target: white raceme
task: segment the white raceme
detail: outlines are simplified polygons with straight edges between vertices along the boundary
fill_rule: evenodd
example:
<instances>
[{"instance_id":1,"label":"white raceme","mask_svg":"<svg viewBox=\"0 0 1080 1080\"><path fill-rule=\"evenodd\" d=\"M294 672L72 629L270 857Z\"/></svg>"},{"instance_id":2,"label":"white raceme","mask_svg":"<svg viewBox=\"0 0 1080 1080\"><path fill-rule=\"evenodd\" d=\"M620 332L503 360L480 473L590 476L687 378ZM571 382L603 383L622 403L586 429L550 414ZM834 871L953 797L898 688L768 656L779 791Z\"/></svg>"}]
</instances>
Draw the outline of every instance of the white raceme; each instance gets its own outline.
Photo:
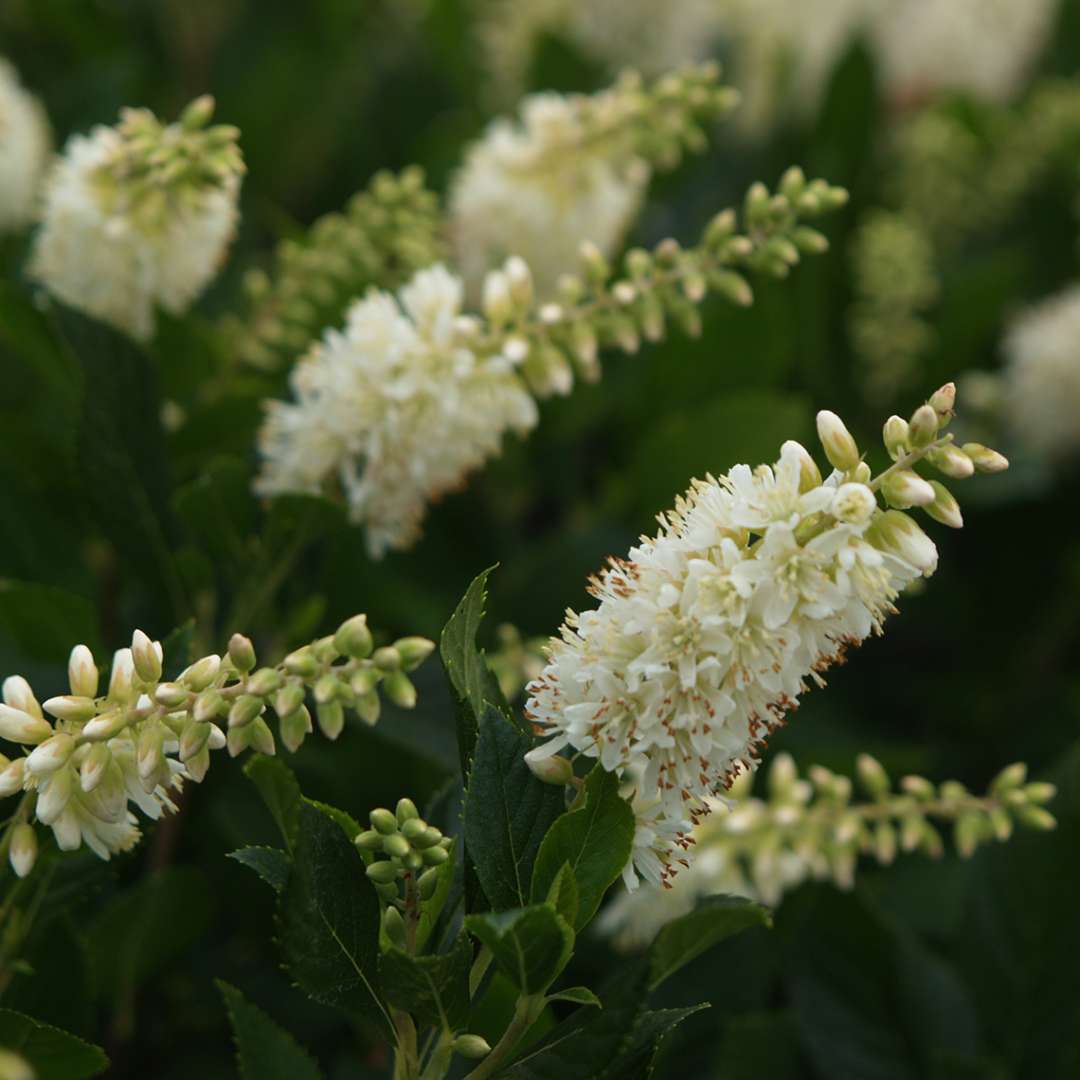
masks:
<instances>
[{"instance_id":1,"label":"white raceme","mask_svg":"<svg viewBox=\"0 0 1080 1080\"><path fill-rule=\"evenodd\" d=\"M467 474L497 453L507 430L525 433L537 422L536 403L506 357L479 355L469 345L477 324L461 314L463 283L441 265L420 272L395 296L374 289L350 308L343 331L329 330L297 365L291 377L294 402L271 402L259 441L264 464L255 485L260 493L319 492L331 483L341 486L354 520L365 525L368 546L373 555L408 546L417 538L428 504L462 485Z\"/></svg>"},{"instance_id":2,"label":"white raceme","mask_svg":"<svg viewBox=\"0 0 1080 1080\"><path fill-rule=\"evenodd\" d=\"M546 92L526 98L520 108L520 120L501 118L492 123L483 137L471 147L450 189L449 212L456 261L474 297L486 273L511 255L521 256L530 267L540 296L551 296L560 274L574 270L582 243L589 240L606 256L620 245L641 204L650 173L648 164L621 148L614 152L609 142L595 136L595 125L583 123L582 99ZM621 98L611 94L612 121L616 120Z\"/></svg>"},{"instance_id":3,"label":"white raceme","mask_svg":"<svg viewBox=\"0 0 1080 1080\"><path fill-rule=\"evenodd\" d=\"M1020 314L1009 328L1004 341L1006 363L1001 398L1007 421L1015 438L1038 455L1056 459L1075 453L1080 447L1080 425L1077 421L1077 411L1080 406L1080 285L1074 284L1056 295L1033 306Z\"/></svg>"},{"instance_id":4,"label":"white raceme","mask_svg":"<svg viewBox=\"0 0 1080 1080\"><path fill-rule=\"evenodd\" d=\"M568 616L542 675L530 683L527 716L549 740L530 753L534 761L568 746L633 781L641 801L660 800L660 820L679 823L703 813L705 798L721 793L742 771L754 768L765 739L796 704L810 681L821 684L821 673L883 624L901 590L916 577L934 572L937 550L914 522L897 511L882 512L871 489L836 472L823 483L806 449L789 441L774 467L737 466L724 476L695 482L673 511L661 516L661 532L632 548L627 559L616 559L590 583L598 607ZM667 861L635 854L637 871L655 883L670 878L677 853L669 846ZM642 834L638 848L656 850Z\"/></svg>"},{"instance_id":5,"label":"white raceme","mask_svg":"<svg viewBox=\"0 0 1080 1080\"><path fill-rule=\"evenodd\" d=\"M25 226L31 220L43 173L49 157L51 138L45 111L39 101L23 87L13 66L0 56L0 233Z\"/></svg>"},{"instance_id":6,"label":"white raceme","mask_svg":"<svg viewBox=\"0 0 1080 1080\"><path fill-rule=\"evenodd\" d=\"M117 327L141 342L153 338L157 308L178 315L187 310L218 272L235 233L242 166L233 128L218 126L202 130L212 107L207 98L198 100L179 123L163 126L146 110L125 110L117 127L96 126L88 135L72 135L45 181L41 226L30 261L30 274L63 302Z\"/></svg>"}]
</instances>

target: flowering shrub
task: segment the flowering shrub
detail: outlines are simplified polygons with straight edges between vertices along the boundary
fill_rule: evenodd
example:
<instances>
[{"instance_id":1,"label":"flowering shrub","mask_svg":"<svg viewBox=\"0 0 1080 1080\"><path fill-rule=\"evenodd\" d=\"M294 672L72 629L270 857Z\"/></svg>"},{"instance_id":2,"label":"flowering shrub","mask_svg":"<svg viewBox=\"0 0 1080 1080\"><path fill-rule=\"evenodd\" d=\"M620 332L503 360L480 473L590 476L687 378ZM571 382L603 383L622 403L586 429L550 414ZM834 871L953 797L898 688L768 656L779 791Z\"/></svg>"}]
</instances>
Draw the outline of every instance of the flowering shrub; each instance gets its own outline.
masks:
<instances>
[{"instance_id":1,"label":"flowering shrub","mask_svg":"<svg viewBox=\"0 0 1080 1080\"><path fill-rule=\"evenodd\" d=\"M1073 958L1078 810L1076 542L1067 523L1075 468L1075 94L1072 2L610 4L608 0L345 5L8 5L0 16L0 829L0 1079L221 1075L296 1080L345 1075L415 1080L1072 1075L1080 995Z\"/></svg>"}]
</instances>

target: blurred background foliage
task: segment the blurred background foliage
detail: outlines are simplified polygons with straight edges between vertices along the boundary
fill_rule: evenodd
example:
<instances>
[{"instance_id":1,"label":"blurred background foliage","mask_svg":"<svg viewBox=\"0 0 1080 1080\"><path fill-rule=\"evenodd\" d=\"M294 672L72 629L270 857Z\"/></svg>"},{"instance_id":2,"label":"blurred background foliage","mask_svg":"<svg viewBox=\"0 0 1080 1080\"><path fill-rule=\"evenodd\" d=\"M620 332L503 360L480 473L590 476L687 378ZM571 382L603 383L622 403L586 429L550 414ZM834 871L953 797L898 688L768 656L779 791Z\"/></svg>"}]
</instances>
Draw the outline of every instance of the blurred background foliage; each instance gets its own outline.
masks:
<instances>
[{"instance_id":1,"label":"blurred background foliage","mask_svg":"<svg viewBox=\"0 0 1080 1080\"><path fill-rule=\"evenodd\" d=\"M78 640L100 652L125 644L134 625L162 638L192 618L195 648L219 648L233 629L249 632L267 657L364 610L380 632L436 635L474 574L496 561L486 634L508 621L530 636L551 633L606 554L624 551L694 475L774 458L783 439L811 440L814 411L833 407L869 445L887 411L907 413L944 379L1000 365L996 348L1009 313L1076 277L1076 166L1033 191L1013 220L950 255L924 370L898 401L865 401L846 329L853 295L850 242L865 211L888 202L888 121L870 52L856 41L837 63L817 114L752 139L727 124L708 153L655 182L634 239L692 238L715 210L794 163L851 189L851 204L827 223L833 249L780 284L757 282L753 309L706 305L704 333L608 360L602 381L543 404L539 428L435 509L416 549L372 563L338 507L297 497L262 506L248 493L262 380L206 402L200 390L225 360L216 320L237 306L242 270L267 263L273 244L343 203L379 169L418 162L439 191L492 110L468 0L82 0L2 0L0 48L45 102L58 142L137 103L170 117L198 93L213 93L221 120L240 126L247 165L241 233L225 272L189 319L166 324L147 354L89 321L36 306L20 274L26 239L0 245L0 674L23 672L45 696L62 690L67 650ZM1022 834L967 861L907 856L891 868L863 867L854 893L807 885L784 900L773 932L753 931L699 960L664 992L676 1003L710 999L669 1044L664 1074L691 1077L1037 1078L1080 1075L1080 932L1073 908L1080 883L1080 545L1075 526L1080 473L1067 465L968 487L963 532L936 531L942 566L926 593L907 597L900 617L805 704L772 746L846 772L863 749L893 771L957 777L979 790L1004 763L1021 759L1061 785L1055 834ZM223 977L291 1028L335 1077L382 1076L385 1063L361 1059L351 1031L289 987L275 960L271 894L225 853L269 838L271 825L235 762L187 791L180 814L149 830L142 846L106 866L84 852L66 861L5 1004L103 1043L117 1076L235 1076L225 1014L212 980ZM442 674L433 660L419 671L420 707L413 713L387 712L374 731L350 727L335 745L310 739L293 763L307 792L359 816L404 794L428 799L454 766L452 723ZM527 78L529 88L595 89L609 77L570 45L553 37L538 40ZM1080 65L1080 4L1066 3L1040 72L1071 77ZM594 935L579 959L584 984L612 963L608 944ZM186 415L175 431L160 421L166 400Z\"/></svg>"}]
</instances>

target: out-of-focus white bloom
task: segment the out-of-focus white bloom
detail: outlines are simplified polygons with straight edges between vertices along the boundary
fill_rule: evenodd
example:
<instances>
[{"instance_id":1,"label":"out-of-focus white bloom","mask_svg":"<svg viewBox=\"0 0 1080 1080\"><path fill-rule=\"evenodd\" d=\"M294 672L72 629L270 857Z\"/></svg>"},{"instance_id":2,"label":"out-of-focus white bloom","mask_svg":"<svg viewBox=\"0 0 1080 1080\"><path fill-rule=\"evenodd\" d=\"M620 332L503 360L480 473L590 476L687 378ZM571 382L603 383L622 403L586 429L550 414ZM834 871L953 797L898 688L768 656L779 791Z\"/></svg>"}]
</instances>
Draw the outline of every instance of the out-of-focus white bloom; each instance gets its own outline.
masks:
<instances>
[{"instance_id":1,"label":"out-of-focus white bloom","mask_svg":"<svg viewBox=\"0 0 1080 1080\"><path fill-rule=\"evenodd\" d=\"M30 273L61 300L144 341L154 335L157 307L174 314L183 313L216 275L235 232L238 194L243 167L236 141L236 129L226 126L204 128L213 108L209 99L198 99L179 122L165 127L146 110L125 110L117 127L98 126L87 135L73 135L45 181L41 227L31 258Z\"/></svg>"},{"instance_id":2,"label":"out-of-focus white bloom","mask_svg":"<svg viewBox=\"0 0 1080 1080\"><path fill-rule=\"evenodd\" d=\"M503 117L493 122L482 139L471 147L451 187L449 205L453 242L459 266L471 293L477 295L485 274L511 255L521 256L530 267L540 296L550 296L560 274L574 270L582 243L590 240L606 256L619 246L641 204L650 173L647 163L601 137L606 122L594 118L588 125L582 121L582 103L588 100L544 92L525 99L520 108L520 123ZM614 92L606 98L615 121L625 101Z\"/></svg>"},{"instance_id":3,"label":"out-of-focus white bloom","mask_svg":"<svg viewBox=\"0 0 1080 1080\"><path fill-rule=\"evenodd\" d=\"M295 368L291 380L295 402L271 402L259 440L264 464L255 488L263 494L322 491L328 482L341 484L354 520L365 524L369 549L376 557L390 548L405 548L416 539L428 504L461 485L467 473L497 453L508 428L523 434L537 422L536 403L506 358L479 356L469 346L475 323L461 316L462 282L440 265L419 272L396 297L374 289L350 308L344 331L330 330Z\"/></svg>"},{"instance_id":4,"label":"out-of-focus white bloom","mask_svg":"<svg viewBox=\"0 0 1080 1080\"><path fill-rule=\"evenodd\" d=\"M600 62L613 72L629 66L650 77L709 56L718 23L717 0L684 0L666 5L644 0L502 0L487 11L480 25L490 71L501 97L517 96L539 40L546 34L559 36L590 58Z\"/></svg>"},{"instance_id":5,"label":"out-of-focus white bloom","mask_svg":"<svg viewBox=\"0 0 1080 1080\"><path fill-rule=\"evenodd\" d=\"M1076 420L1080 409L1080 285L1073 286L1021 313L1007 332L1004 343L1006 362L1001 402L1015 438L1037 454L1051 458L1074 454L1080 447L1080 423Z\"/></svg>"},{"instance_id":6,"label":"out-of-focus white bloom","mask_svg":"<svg viewBox=\"0 0 1080 1080\"><path fill-rule=\"evenodd\" d=\"M904 559L869 488L861 498L845 475L837 472L823 483L809 479L807 450L789 441L775 467L735 466L726 476L696 481L672 512L660 516L661 528L590 582L598 607L580 614L568 611L561 638L551 641L548 667L529 687L528 717L549 740L531 753L538 757L569 746L634 782L642 806L659 799L659 818L677 824L699 816L704 798L722 792L741 771L754 768L762 744L813 679L872 632L879 632L900 591L937 560L923 560L920 567ZM637 872L652 882L669 880L673 867L644 836L635 851Z\"/></svg>"},{"instance_id":7,"label":"out-of-focus white bloom","mask_svg":"<svg viewBox=\"0 0 1080 1080\"><path fill-rule=\"evenodd\" d=\"M887 0L826 0L809 4L798 0L722 0L719 15L723 36L731 40L735 53L734 82L747 95L742 117L750 127L761 127L782 103L791 102L797 109L810 110L818 104L830 73L845 50L859 37L868 44L874 56L886 96L897 105L954 90L986 101L1006 101L1014 97L1052 29L1059 0Z\"/></svg>"},{"instance_id":8,"label":"out-of-focus white bloom","mask_svg":"<svg viewBox=\"0 0 1080 1080\"><path fill-rule=\"evenodd\" d=\"M6 60L0 57L0 232L19 228L31 220L40 182L50 151L51 138L47 118L41 103L20 84L16 71Z\"/></svg>"}]
</instances>

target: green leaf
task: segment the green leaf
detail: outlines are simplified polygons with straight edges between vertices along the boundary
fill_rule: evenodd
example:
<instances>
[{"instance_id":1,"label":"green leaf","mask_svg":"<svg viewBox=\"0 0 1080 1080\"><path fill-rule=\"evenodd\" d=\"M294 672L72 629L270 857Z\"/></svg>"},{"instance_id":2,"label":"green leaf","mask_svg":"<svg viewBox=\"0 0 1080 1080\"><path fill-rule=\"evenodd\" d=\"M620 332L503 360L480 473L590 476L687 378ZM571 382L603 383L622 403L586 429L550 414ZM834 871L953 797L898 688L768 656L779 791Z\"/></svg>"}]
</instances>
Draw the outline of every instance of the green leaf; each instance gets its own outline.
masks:
<instances>
[{"instance_id":1,"label":"green leaf","mask_svg":"<svg viewBox=\"0 0 1080 1080\"><path fill-rule=\"evenodd\" d=\"M483 652L476 646L476 634L483 617L487 597L486 586L494 565L476 577L444 627L440 640L440 655L455 698L459 754L462 774L468 777L478 736L480 719L487 703L510 715L496 680L486 663Z\"/></svg>"},{"instance_id":2,"label":"green leaf","mask_svg":"<svg viewBox=\"0 0 1080 1080\"><path fill-rule=\"evenodd\" d=\"M102 1049L62 1030L10 1009L0 1008L0 1046L18 1052L33 1068L35 1080L81 1080L100 1075L110 1064Z\"/></svg>"},{"instance_id":3,"label":"green leaf","mask_svg":"<svg viewBox=\"0 0 1080 1080\"><path fill-rule=\"evenodd\" d=\"M523 757L532 745L529 739L511 726L495 707L487 706L480 719L480 730L464 803L464 831L466 848L488 901L495 910L525 906L529 901L533 864L546 832L564 808L563 789L541 783L529 769ZM533 890L533 897L542 901L563 860L558 863L542 890Z\"/></svg>"},{"instance_id":4,"label":"green leaf","mask_svg":"<svg viewBox=\"0 0 1080 1080\"><path fill-rule=\"evenodd\" d=\"M192 648L195 626L194 618L187 620L172 630L162 641L162 647L164 659L164 679L173 680L193 661Z\"/></svg>"},{"instance_id":5,"label":"green leaf","mask_svg":"<svg viewBox=\"0 0 1080 1080\"><path fill-rule=\"evenodd\" d=\"M46 672L65 663L73 644L80 642L86 644L100 658L104 653L97 627L94 605L86 598L56 587L0 578L0 644L6 661L32 681L36 672Z\"/></svg>"},{"instance_id":6,"label":"green leaf","mask_svg":"<svg viewBox=\"0 0 1080 1080\"><path fill-rule=\"evenodd\" d=\"M569 863L578 887L578 908L573 925L578 931L589 922L595 913L606 890L621 873L631 856L635 826L633 813L628 803L619 795L619 778L596 765L585 781L584 802L560 816L550 827L540 846L534 867L531 896L534 901L546 897L563 865Z\"/></svg>"},{"instance_id":7,"label":"green leaf","mask_svg":"<svg viewBox=\"0 0 1080 1080\"><path fill-rule=\"evenodd\" d=\"M288 880L290 868L289 856L282 850L267 846L247 846L229 853L228 857L250 868L263 880L279 893L283 890Z\"/></svg>"},{"instance_id":8,"label":"green leaf","mask_svg":"<svg viewBox=\"0 0 1080 1080\"><path fill-rule=\"evenodd\" d=\"M345 811L314 799L308 801L329 817L336 821L350 841L355 841L356 837L366 828Z\"/></svg>"},{"instance_id":9,"label":"green leaf","mask_svg":"<svg viewBox=\"0 0 1080 1080\"><path fill-rule=\"evenodd\" d=\"M469 974L472 963L472 947L467 936L462 933L447 954L413 956L393 946L380 958L380 972L383 991L389 1003L428 1023L457 1032L466 1026L469 1010Z\"/></svg>"},{"instance_id":10,"label":"green leaf","mask_svg":"<svg viewBox=\"0 0 1080 1080\"><path fill-rule=\"evenodd\" d=\"M247 571L252 555L249 537L257 525L257 510L251 494L250 468L247 462L236 458L220 457L209 462L196 478L178 489L172 497L173 511L186 530L220 568Z\"/></svg>"},{"instance_id":11,"label":"green leaf","mask_svg":"<svg viewBox=\"0 0 1080 1080\"><path fill-rule=\"evenodd\" d=\"M233 1031L241 1080L321 1080L322 1073L309 1053L298 1044L292 1035L278 1025L264 1012L249 1001L240 991L218 979L216 984L224 1000Z\"/></svg>"},{"instance_id":12,"label":"green leaf","mask_svg":"<svg viewBox=\"0 0 1080 1080\"><path fill-rule=\"evenodd\" d=\"M534 994L544 991L564 968L573 950L574 935L572 930L551 905L546 903L511 911L473 915L466 917L466 927L481 943L489 948L498 967L523 994Z\"/></svg>"},{"instance_id":13,"label":"green leaf","mask_svg":"<svg viewBox=\"0 0 1080 1080\"><path fill-rule=\"evenodd\" d=\"M603 1007L601 1001L591 990L583 986L574 986L548 996L548 1001L565 1001L585 1006Z\"/></svg>"},{"instance_id":14,"label":"green leaf","mask_svg":"<svg viewBox=\"0 0 1080 1080\"><path fill-rule=\"evenodd\" d=\"M545 900L554 906L556 910L570 925L574 926L579 908L579 895L577 883L572 868L568 862L562 866L552 882Z\"/></svg>"},{"instance_id":15,"label":"green leaf","mask_svg":"<svg viewBox=\"0 0 1080 1080\"><path fill-rule=\"evenodd\" d=\"M293 869L279 903L279 938L287 969L298 984L312 999L354 1014L363 1014L389 1021L378 995L378 948L380 904L372 884L365 875L363 859L336 822L307 800L301 800L298 813L298 829L293 854Z\"/></svg>"},{"instance_id":16,"label":"green leaf","mask_svg":"<svg viewBox=\"0 0 1080 1080\"><path fill-rule=\"evenodd\" d=\"M215 904L213 892L206 876L195 867L168 867L151 874L115 897L99 912L86 929L90 968L98 997L116 1001L128 994L175 959L186 954L192 945L201 938L210 924Z\"/></svg>"},{"instance_id":17,"label":"green leaf","mask_svg":"<svg viewBox=\"0 0 1080 1080\"><path fill-rule=\"evenodd\" d=\"M292 852L296 839L302 794L294 773L290 768L277 758L256 754L244 765L244 773L256 786L279 829L288 850Z\"/></svg>"},{"instance_id":18,"label":"green leaf","mask_svg":"<svg viewBox=\"0 0 1080 1080\"><path fill-rule=\"evenodd\" d=\"M731 896L713 896L705 899L691 912L669 923L660 930L649 951L650 962L649 989L654 989L685 965L702 953L729 937L755 926L771 927L772 916L767 908L743 898Z\"/></svg>"}]
</instances>

